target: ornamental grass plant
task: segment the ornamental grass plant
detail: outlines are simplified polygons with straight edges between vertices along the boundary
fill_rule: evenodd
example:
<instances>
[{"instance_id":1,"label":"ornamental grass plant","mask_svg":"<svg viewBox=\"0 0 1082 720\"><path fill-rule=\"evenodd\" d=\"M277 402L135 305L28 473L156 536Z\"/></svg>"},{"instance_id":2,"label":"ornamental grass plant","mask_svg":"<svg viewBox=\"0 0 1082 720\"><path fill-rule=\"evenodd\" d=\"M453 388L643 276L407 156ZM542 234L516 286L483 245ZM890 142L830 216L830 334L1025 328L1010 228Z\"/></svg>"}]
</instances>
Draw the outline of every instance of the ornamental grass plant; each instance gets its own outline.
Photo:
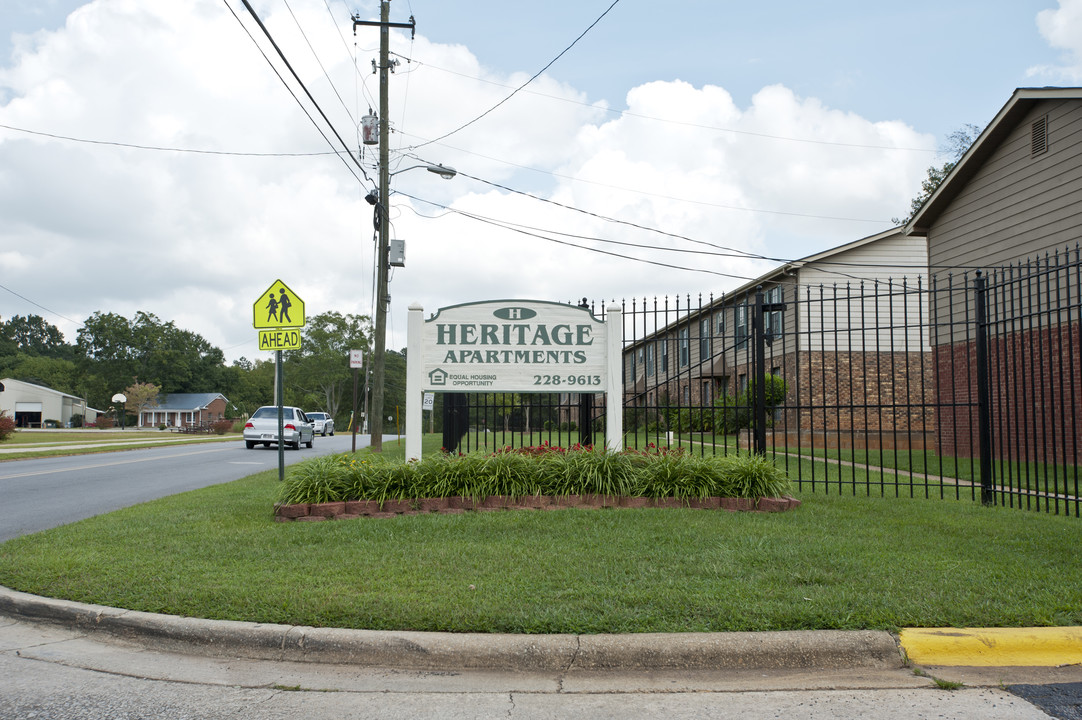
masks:
<instances>
[{"instance_id":1,"label":"ornamental grass plant","mask_svg":"<svg viewBox=\"0 0 1082 720\"><path fill-rule=\"evenodd\" d=\"M517 499L535 496L603 495L607 496L692 499L710 497L760 498L787 495L792 489L788 478L770 459L756 455L704 456L653 447L644 451L611 452L598 449L543 446L464 455L434 454L409 463L376 456L360 458L349 453L319 457L291 467L276 500L281 505L366 500L377 501L464 496L479 501L496 495Z\"/></svg>"}]
</instances>

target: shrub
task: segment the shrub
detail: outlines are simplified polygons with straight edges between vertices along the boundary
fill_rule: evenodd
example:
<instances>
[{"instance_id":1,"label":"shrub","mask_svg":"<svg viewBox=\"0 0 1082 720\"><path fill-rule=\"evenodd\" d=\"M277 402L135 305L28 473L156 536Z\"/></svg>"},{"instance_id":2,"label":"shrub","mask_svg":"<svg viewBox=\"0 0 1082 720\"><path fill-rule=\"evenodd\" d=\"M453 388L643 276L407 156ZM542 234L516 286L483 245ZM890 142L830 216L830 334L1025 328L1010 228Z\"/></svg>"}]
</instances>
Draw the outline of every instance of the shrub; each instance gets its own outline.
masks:
<instances>
[{"instance_id":1,"label":"shrub","mask_svg":"<svg viewBox=\"0 0 1082 720\"><path fill-rule=\"evenodd\" d=\"M99 429L109 429L114 427L114 422L113 418L105 415L100 415L95 422L94 426Z\"/></svg>"},{"instance_id":2,"label":"shrub","mask_svg":"<svg viewBox=\"0 0 1082 720\"><path fill-rule=\"evenodd\" d=\"M400 463L377 456L360 459L348 453L320 457L292 466L276 500L283 504L357 500L383 500L462 496L480 500L490 496L528 497L534 495L560 496L590 494L686 499L713 496L754 498L783 495L791 489L787 476L767 458L748 454L727 456L698 456L675 449L650 447L643 451L630 450L618 453L588 448L565 449L545 445L534 448L505 449L489 455L478 454L462 455L434 454L418 462Z\"/></svg>"},{"instance_id":3,"label":"shrub","mask_svg":"<svg viewBox=\"0 0 1082 720\"><path fill-rule=\"evenodd\" d=\"M15 434L16 430L16 425L14 419L6 414L6 412L0 412L0 442L4 441Z\"/></svg>"},{"instance_id":4,"label":"shrub","mask_svg":"<svg viewBox=\"0 0 1082 720\"><path fill-rule=\"evenodd\" d=\"M223 435L233 430L234 428L234 424L232 420L219 420L211 424L211 431L217 435Z\"/></svg>"}]
</instances>

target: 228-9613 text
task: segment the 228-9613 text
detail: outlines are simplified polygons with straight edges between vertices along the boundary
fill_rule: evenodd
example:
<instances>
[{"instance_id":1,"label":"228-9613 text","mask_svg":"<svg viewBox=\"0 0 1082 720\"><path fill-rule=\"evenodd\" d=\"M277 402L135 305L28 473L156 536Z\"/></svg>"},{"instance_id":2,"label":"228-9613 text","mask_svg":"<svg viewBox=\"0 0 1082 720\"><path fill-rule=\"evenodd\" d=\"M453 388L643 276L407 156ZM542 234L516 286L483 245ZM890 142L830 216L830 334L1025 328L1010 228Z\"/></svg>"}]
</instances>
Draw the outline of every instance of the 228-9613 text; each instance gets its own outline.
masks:
<instances>
[{"instance_id":1,"label":"228-9613 text","mask_svg":"<svg viewBox=\"0 0 1082 720\"><path fill-rule=\"evenodd\" d=\"M596 387L602 384L601 376L597 375L534 375L534 386L592 386Z\"/></svg>"}]
</instances>

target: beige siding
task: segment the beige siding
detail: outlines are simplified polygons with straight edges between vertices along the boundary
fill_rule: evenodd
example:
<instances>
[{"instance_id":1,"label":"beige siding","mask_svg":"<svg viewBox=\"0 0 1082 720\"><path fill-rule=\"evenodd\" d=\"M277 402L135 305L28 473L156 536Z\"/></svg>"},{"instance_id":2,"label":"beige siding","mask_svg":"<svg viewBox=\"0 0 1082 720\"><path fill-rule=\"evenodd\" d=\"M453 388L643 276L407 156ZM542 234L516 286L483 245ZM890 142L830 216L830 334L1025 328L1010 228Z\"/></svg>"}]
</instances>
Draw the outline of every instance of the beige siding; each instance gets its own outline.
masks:
<instances>
[{"instance_id":1,"label":"beige siding","mask_svg":"<svg viewBox=\"0 0 1082 720\"><path fill-rule=\"evenodd\" d=\"M935 272L983 269L1006 265L1074 245L1082 233L1082 134L1082 101L1046 101L1038 104L1018 125L937 220L929 232L930 261ZM1031 156L1031 129L1033 121L1048 116L1048 151L1038 156Z\"/></svg>"},{"instance_id":2,"label":"beige siding","mask_svg":"<svg viewBox=\"0 0 1082 720\"><path fill-rule=\"evenodd\" d=\"M935 344L969 339L965 320L974 316L972 285L978 268L987 276L1003 268L1075 247L1082 235L1082 101L1049 101L1038 102L980 168L929 230L928 240L932 270L944 285L948 274L953 273L955 286L970 288L967 292L953 294L949 304L944 297L938 319L940 328L953 327L953 333L943 332ZM1047 116L1048 150L1039 156L1031 154L1031 131L1034 121Z\"/></svg>"},{"instance_id":3,"label":"beige siding","mask_svg":"<svg viewBox=\"0 0 1082 720\"><path fill-rule=\"evenodd\" d=\"M798 309L800 350L825 351L922 351L930 349L924 328L928 322L927 281L927 247L923 238L908 237L900 234L849 250L821 263L810 264L801 270Z\"/></svg>"}]
</instances>

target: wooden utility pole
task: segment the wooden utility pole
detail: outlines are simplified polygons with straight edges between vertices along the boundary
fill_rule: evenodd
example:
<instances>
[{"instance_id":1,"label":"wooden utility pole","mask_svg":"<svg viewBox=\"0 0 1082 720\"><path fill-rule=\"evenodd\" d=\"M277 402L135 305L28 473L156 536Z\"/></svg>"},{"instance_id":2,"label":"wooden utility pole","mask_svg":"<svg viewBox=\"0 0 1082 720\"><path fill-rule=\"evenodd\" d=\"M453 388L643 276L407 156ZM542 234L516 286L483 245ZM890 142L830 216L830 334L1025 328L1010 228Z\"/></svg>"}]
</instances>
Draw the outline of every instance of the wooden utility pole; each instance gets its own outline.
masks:
<instances>
[{"instance_id":1,"label":"wooden utility pole","mask_svg":"<svg viewBox=\"0 0 1082 720\"><path fill-rule=\"evenodd\" d=\"M378 219L377 278L374 339L372 358L372 378L370 407L367 419L371 438L371 452L382 452L385 376L386 319L389 303L388 288L388 240L389 224L388 220L389 180L389 76L390 70L389 31L390 27L416 29L412 16L409 23L389 23L390 0L381 0L380 22L362 21L353 15L354 31L357 26L378 26L380 30L380 55L378 68L380 83L379 132L379 194L376 209Z\"/></svg>"}]
</instances>

